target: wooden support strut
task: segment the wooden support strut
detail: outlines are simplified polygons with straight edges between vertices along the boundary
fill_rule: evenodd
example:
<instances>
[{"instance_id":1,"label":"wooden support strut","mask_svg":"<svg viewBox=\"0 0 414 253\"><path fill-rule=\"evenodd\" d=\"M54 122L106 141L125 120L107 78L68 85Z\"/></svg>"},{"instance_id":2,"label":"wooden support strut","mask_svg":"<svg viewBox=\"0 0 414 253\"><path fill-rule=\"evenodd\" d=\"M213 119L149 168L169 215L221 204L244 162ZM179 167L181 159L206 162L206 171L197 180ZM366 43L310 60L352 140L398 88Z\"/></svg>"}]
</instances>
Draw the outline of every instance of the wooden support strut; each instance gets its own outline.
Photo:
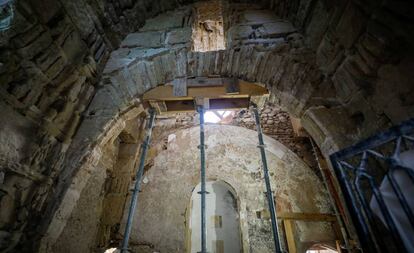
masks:
<instances>
[{"instance_id":1,"label":"wooden support strut","mask_svg":"<svg viewBox=\"0 0 414 253\"><path fill-rule=\"evenodd\" d=\"M314 213L300 213L282 212L277 215L277 218L283 221L284 228L285 230L289 253L297 253L297 251L294 233L295 225L295 221L316 222L332 222L334 227L336 226L337 222L337 218L334 214Z\"/></svg>"}]
</instances>

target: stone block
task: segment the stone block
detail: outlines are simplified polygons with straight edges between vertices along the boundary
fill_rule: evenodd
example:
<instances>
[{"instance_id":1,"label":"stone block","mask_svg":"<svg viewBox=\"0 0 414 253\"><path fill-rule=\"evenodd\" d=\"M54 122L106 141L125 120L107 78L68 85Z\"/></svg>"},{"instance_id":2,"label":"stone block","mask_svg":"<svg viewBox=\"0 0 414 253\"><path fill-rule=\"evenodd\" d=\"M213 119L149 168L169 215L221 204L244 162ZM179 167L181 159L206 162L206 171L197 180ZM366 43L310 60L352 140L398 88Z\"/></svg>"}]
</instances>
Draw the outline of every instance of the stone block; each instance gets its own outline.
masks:
<instances>
[{"instance_id":1,"label":"stone block","mask_svg":"<svg viewBox=\"0 0 414 253\"><path fill-rule=\"evenodd\" d=\"M279 20L272 11L262 10L245 10L243 13L243 21L249 24L261 24L278 21Z\"/></svg>"},{"instance_id":2,"label":"stone block","mask_svg":"<svg viewBox=\"0 0 414 253\"><path fill-rule=\"evenodd\" d=\"M309 108L301 118L301 123L305 129L316 142L321 149L322 152L326 154L330 154L348 146L355 142L357 139L358 133L357 129L345 108L341 107L326 108L326 107L321 106Z\"/></svg>"},{"instance_id":3,"label":"stone block","mask_svg":"<svg viewBox=\"0 0 414 253\"><path fill-rule=\"evenodd\" d=\"M346 48L352 47L355 42L359 37L365 27L367 20L367 18L359 7L350 0L343 13L341 18L336 28L336 33L338 37L341 44Z\"/></svg>"},{"instance_id":4,"label":"stone block","mask_svg":"<svg viewBox=\"0 0 414 253\"><path fill-rule=\"evenodd\" d=\"M26 59L32 59L32 58L43 50L49 47L52 42L52 38L48 32L44 32L32 42L26 46L22 48L17 50L18 55Z\"/></svg>"},{"instance_id":5,"label":"stone block","mask_svg":"<svg viewBox=\"0 0 414 253\"><path fill-rule=\"evenodd\" d=\"M90 35L95 28L95 24L93 18L94 13L90 12L91 9L86 2L78 0L73 0L75 1L65 1L61 2L61 3L64 7L68 15L71 16L71 20L78 29L81 35L81 37L86 38Z\"/></svg>"},{"instance_id":6,"label":"stone block","mask_svg":"<svg viewBox=\"0 0 414 253\"><path fill-rule=\"evenodd\" d=\"M325 73L331 73L336 70L336 69L343 59L344 57L344 50L340 47L341 46L329 37L331 36L325 35L320 43L316 53L316 61L321 70Z\"/></svg>"},{"instance_id":7,"label":"stone block","mask_svg":"<svg viewBox=\"0 0 414 253\"><path fill-rule=\"evenodd\" d=\"M162 32L142 32L138 33L135 33L129 34L121 44L121 47L140 47L155 48L160 47L163 45L164 37L164 33Z\"/></svg>"},{"instance_id":8,"label":"stone block","mask_svg":"<svg viewBox=\"0 0 414 253\"><path fill-rule=\"evenodd\" d=\"M311 16L312 17L306 28L306 40L308 44L312 48L316 49L318 46L324 34L329 23L330 17L328 10L325 7L323 2L318 0Z\"/></svg>"},{"instance_id":9,"label":"stone block","mask_svg":"<svg viewBox=\"0 0 414 253\"><path fill-rule=\"evenodd\" d=\"M44 32L44 28L40 25L36 25L27 31L22 33L15 37L11 39L12 44L17 48L21 48L26 46L27 45L31 42L35 40L40 34Z\"/></svg>"},{"instance_id":10,"label":"stone block","mask_svg":"<svg viewBox=\"0 0 414 253\"><path fill-rule=\"evenodd\" d=\"M62 10L61 6L59 2L54 0L31 0L31 5L41 21L45 24L47 23L61 12Z\"/></svg>"},{"instance_id":11,"label":"stone block","mask_svg":"<svg viewBox=\"0 0 414 253\"><path fill-rule=\"evenodd\" d=\"M267 36L272 37L280 37L290 33L292 33L296 31L296 28L289 22L284 22L280 21L282 22L275 22L263 24L263 26Z\"/></svg>"},{"instance_id":12,"label":"stone block","mask_svg":"<svg viewBox=\"0 0 414 253\"><path fill-rule=\"evenodd\" d=\"M365 91L369 95L372 91L373 87L372 83L373 81L363 73L353 61L351 57L350 57L345 60L337 70L333 76L332 80L336 89L338 98L344 102L348 101L355 92L361 89Z\"/></svg>"},{"instance_id":13,"label":"stone block","mask_svg":"<svg viewBox=\"0 0 414 253\"><path fill-rule=\"evenodd\" d=\"M156 31L172 29L183 27L183 25L185 25L183 21L185 17L190 15L191 9L189 8L185 8L185 9L178 11L168 12L151 19L147 20L145 24L140 30L141 31Z\"/></svg>"},{"instance_id":14,"label":"stone block","mask_svg":"<svg viewBox=\"0 0 414 253\"><path fill-rule=\"evenodd\" d=\"M68 62L73 63L78 63L82 62L87 51L87 47L86 45L81 38L79 34L75 31L74 31L70 34L69 34L61 46L68 60Z\"/></svg>"},{"instance_id":15,"label":"stone block","mask_svg":"<svg viewBox=\"0 0 414 253\"><path fill-rule=\"evenodd\" d=\"M173 30L167 34L166 41L166 43L170 45L175 44L186 43L191 42L191 39L192 31L191 27L185 27L187 28L177 29Z\"/></svg>"},{"instance_id":16,"label":"stone block","mask_svg":"<svg viewBox=\"0 0 414 253\"><path fill-rule=\"evenodd\" d=\"M59 57L45 72L45 74L48 78L52 80L58 76L63 70L67 64L67 62L66 58L62 57Z\"/></svg>"},{"instance_id":17,"label":"stone block","mask_svg":"<svg viewBox=\"0 0 414 253\"><path fill-rule=\"evenodd\" d=\"M234 40L241 39L246 39L250 37L253 33L254 32L253 28L249 25L241 25L237 26L230 28L228 32L228 37L230 38L230 42L232 38Z\"/></svg>"},{"instance_id":18,"label":"stone block","mask_svg":"<svg viewBox=\"0 0 414 253\"><path fill-rule=\"evenodd\" d=\"M141 59L145 58L147 59L151 59L160 55L162 55L168 52L170 50L167 48L146 49L138 48L131 48L127 56L128 58L133 59Z\"/></svg>"},{"instance_id":19,"label":"stone block","mask_svg":"<svg viewBox=\"0 0 414 253\"><path fill-rule=\"evenodd\" d=\"M395 124L412 117L414 117L414 86L411 84L414 77L413 64L413 53L406 55L399 64L395 65L391 64L386 64L381 66L378 71L378 80L376 83L374 92L370 102L372 103L374 108L378 110L378 114L384 112L387 117Z\"/></svg>"}]
</instances>

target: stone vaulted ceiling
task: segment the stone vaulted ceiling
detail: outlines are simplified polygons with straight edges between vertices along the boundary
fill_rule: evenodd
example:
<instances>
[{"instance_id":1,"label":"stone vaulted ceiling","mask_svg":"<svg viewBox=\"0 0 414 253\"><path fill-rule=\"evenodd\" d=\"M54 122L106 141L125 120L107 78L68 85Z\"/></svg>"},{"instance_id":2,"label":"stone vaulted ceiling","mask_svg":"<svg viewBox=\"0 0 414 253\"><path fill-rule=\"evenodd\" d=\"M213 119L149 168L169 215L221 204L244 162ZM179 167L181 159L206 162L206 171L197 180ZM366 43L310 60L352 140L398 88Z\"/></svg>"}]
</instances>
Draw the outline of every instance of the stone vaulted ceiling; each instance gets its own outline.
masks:
<instances>
[{"instance_id":1,"label":"stone vaulted ceiling","mask_svg":"<svg viewBox=\"0 0 414 253\"><path fill-rule=\"evenodd\" d=\"M16 2L16 14L12 28L0 34L0 91L2 112L0 139L5 142L0 151L0 167L7 172L1 193L11 206L0 220L0 229L6 231L5 244L0 244L0 249L6 252L32 252L38 238L43 236L72 178L86 160L93 160L94 148L119 123L119 119L138 114L140 104L139 95L148 89L180 76L218 75L231 76L263 83L271 91L273 101L301 118L303 125L316 141L325 154L350 144L377 131L414 115L414 92L412 67L414 63L413 30L413 3L409 1L307 0L280 0L262 1L260 7L246 6L247 1L239 1L225 13L238 32L224 31L234 39L227 49L219 52L193 53L182 39L186 39L187 15L174 29L166 30L155 28L149 30L163 31L158 44L140 45L136 43L153 43L141 32L146 20L179 7L183 10L193 1L148 0L96 1L21 0ZM257 24L243 24L242 8L263 8L293 29L286 32L272 32L271 27L266 28L267 21ZM128 40L134 36L141 38L132 43ZM160 63L164 67L161 73L158 68Z\"/></svg>"}]
</instances>

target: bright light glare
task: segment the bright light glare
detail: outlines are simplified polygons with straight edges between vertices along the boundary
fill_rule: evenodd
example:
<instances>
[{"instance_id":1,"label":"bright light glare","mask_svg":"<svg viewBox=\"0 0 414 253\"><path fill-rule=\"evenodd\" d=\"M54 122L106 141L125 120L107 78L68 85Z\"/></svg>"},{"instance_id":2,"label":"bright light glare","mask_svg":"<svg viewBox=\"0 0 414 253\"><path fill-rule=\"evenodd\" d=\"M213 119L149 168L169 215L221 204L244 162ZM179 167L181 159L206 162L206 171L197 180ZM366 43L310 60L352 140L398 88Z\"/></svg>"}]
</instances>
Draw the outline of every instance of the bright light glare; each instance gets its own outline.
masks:
<instances>
[{"instance_id":1,"label":"bright light glare","mask_svg":"<svg viewBox=\"0 0 414 253\"><path fill-rule=\"evenodd\" d=\"M114 253L118 252L116 248L111 248L109 249L108 249L104 252L107 253Z\"/></svg>"},{"instance_id":2,"label":"bright light glare","mask_svg":"<svg viewBox=\"0 0 414 253\"><path fill-rule=\"evenodd\" d=\"M213 113L215 112L208 111L206 112L205 112L204 116L205 122L210 123L217 123L221 120L218 116Z\"/></svg>"},{"instance_id":3,"label":"bright light glare","mask_svg":"<svg viewBox=\"0 0 414 253\"><path fill-rule=\"evenodd\" d=\"M233 112L229 111L206 111L204 115L205 122L210 123L218 123L224 119L224 118L228 116Z\"/></svg>"}]
</instances>

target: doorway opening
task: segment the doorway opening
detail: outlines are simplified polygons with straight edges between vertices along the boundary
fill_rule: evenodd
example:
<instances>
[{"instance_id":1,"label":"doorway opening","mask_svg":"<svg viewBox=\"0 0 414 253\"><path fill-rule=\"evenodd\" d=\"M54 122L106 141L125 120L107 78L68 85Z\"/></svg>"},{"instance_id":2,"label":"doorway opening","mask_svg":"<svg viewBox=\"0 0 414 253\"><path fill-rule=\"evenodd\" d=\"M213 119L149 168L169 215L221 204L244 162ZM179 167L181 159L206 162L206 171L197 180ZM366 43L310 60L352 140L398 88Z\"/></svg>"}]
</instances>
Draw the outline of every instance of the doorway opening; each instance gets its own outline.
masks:
<instances>
[{"instance_id":1,"label":"doorway opening","mask_svg":"<svg viewBox=\"0 0 414 253\"><path fill-rule=\"evenodd\" d=\"M206 209L207 251L213 253L217 253L232 252L237 253L242 252L240 226L239 213L237 200L235 192L230 185L222 181L210 181L206 183L206 191L210 192L206 196ZM201 221L200 217L201 213L200 196L198 193L202 185L198 184L194 189L191 198L189 218L189 227L188 227L190 235L189 250L186 252L196 253L200 251L201 243Z\"/></svg>"}]
</instances>

